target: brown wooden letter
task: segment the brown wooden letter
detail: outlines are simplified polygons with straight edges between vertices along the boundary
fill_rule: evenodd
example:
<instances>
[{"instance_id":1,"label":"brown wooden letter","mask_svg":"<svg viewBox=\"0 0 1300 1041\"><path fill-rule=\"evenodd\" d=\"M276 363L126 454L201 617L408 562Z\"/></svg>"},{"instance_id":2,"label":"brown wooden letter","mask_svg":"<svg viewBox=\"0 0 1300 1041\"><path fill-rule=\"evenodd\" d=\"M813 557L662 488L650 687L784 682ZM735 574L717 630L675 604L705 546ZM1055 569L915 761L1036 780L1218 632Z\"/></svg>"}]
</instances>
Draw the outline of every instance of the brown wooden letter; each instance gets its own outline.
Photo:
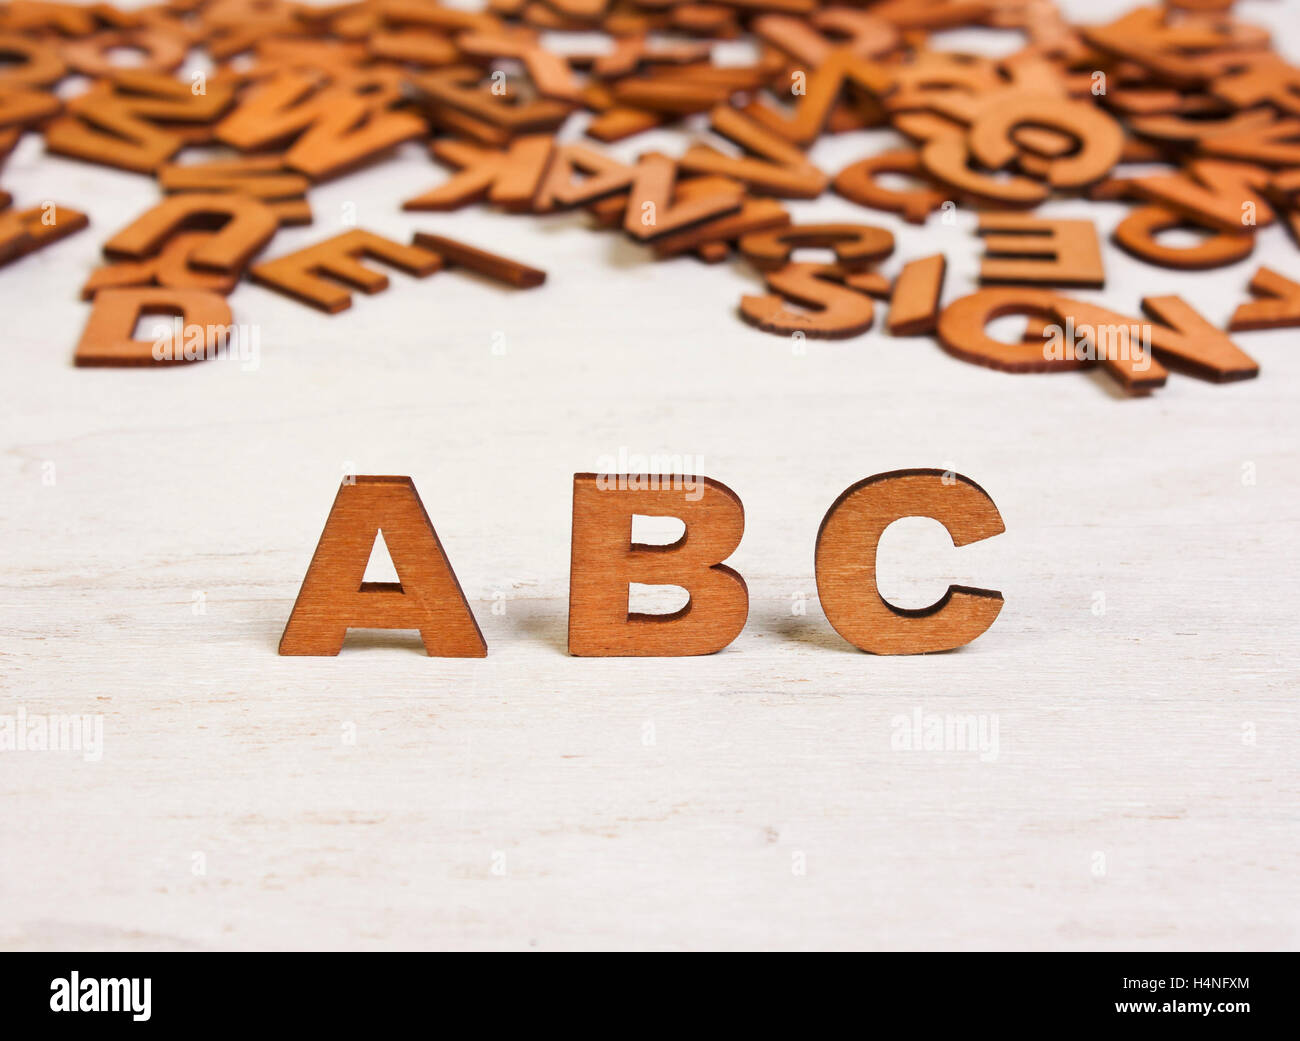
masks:
<instances>
[{"instance_id":1,"label":"brown wooden letter","mask_svg":"<svg viewBox=\"0 0 1300 1041\"><path fill-rule=\"evenodd\" d=\"M894 235L886 229L865 224L845 223L820 223L803 225L793 225L755 232L743 236L739 242L740 253L762 270L777 270L789 263L794 250L807 247L832 249L840 266L849 271L861 270L889 256L894 250Z\"/></svg>"},{"instance_id":2,"label":"brown wooden letter","mask_svg":"<svg viewBox=\"0 0 1300 1041\"><path fill-rule=\"evenodd\" d=\"M942 523L958 547L995 536L1006 530L998 510L985 491L967 478L940 470L920 469L882 473L854 484L839 496L823 519L816 542L815 575L821 605L834 630L859 649L878 654L915 654L949 650L973 641L992 625L1004 604L1001 592L951 585L945 595L931 607L915 610L896 608L880 595L876 580L876 556L881 535L895 520L915 516L930 517Z\"/></svg>"},{"instance_id":3,"label":"brown wooden letter","mask_svg":"<svg viewBox=\"0 0 1300 1041\"><path fill-rule=\"evenodd\" d=\"M349 292L322 276L327 275L371 294L385 290L389 283L387 275L370 269L360 262L360 257L374 257L417 277L425 277L443 267L440 255L414 245L408 246L361 229L355 229L255 266L250 273L252 280L275 289L332 315L350 307L353 298Z\"/></svg>"},{"instance_id":4,"label":"brown wooden letter","mask_svg":"<svg viewBox=\"0 0 1300 1041\"><path fill-rule=\"evenodd\" d=\"M978 233L984 238L985 256L980 267L980 281L986 284L1029 284L1074 286L1101 288L1104 284L1104 268L1095 226L1091 220L1042 219L1019 213L982 213L979 220Z\"/></svg>"},{"instance_id":5,"label":"brown wooden letter","mask_svg":"<svg viewBox=\"0 0 1300 1041\"><path fill-rule=\"evenodd\" d=\"M359 476L345 481L340 487L278 648L281 655L337 656L350 628L419 630L428 655L435 657L486 657L487 646L411 479L405 476ZM376 536L381 530L399 579L397 583L363 581Z\"/></svg>"},{"instance_id":6,"label":"brown wooden letter","mask_svg":"<svg viewBox=\"0 0 1300 1041\"><path fill-rule=\"evenodd\" d=\"M235 193L196 193L170 195L110 238L103 246L104 255L113 260L138 260L157 254L169 238L180 230L212 230L216 221L216 232L190 255L190 260L195 266L227 273L236 273L275 235L278 225L274 212L259 199Z\"/></svg>"},{"instance_id":7,"label":"brown wooden letter","mask_svg":"<svg viewBox=\"0 0 1300 1041\"><path fill-rule=\"evenodd\" d=\"M900 149L883 152L845 167L834 180L834 188L841 195L863 206L901 214L910 223L923 223L930 212L940 208L951 193L940 190L925 174L917 152ZM875 178L881 173L893 173L909 175L922 183L916 188L904 190L882 186Z\"/></svg>"},{"instance_id":8,"label":"brown wooden letter","mask_svg":"<svg viewBox=\"0 0 1300 1041\"><path fill-rule=\"evenodd\" d=\"M1226 231L1199 223L1181 212L1154 205L1135 207L1115 228L1112 234L1113 241L1129 254L1149 263L1175 269L1194 270L1208 269L1233 264L1251 254L1255 247L1255 236L1252 229L1244 228L1239 231ZM1170 246L1156 237L1162 232L1173 228L1200 229L1206 236L1192 246Z\"/></svg>"},{"instance_id":9,"label":"brown wooden letter","mask_svg":"<svg viewBox=\"0 0 1300 1041\"><path fill-rule=\"evenodd\" d=\"M1267 267L1260 267L1249 284L1250 291L1258 298L1251 302L1239 305L1227 327L1234 331L1300 326L1300 284L1287 278Z\"/></svg>"},{"instance_id":10,"label":"brown wooden letter","mask_svg":"<svg viewBox=\"0 0 1300 1041\"><path fill-rule=\"evenodd\" d=\"M902 269L893 287L887 329L896 336L910 336L933 332L937 323L942 289L946 271L946 258L942 253L908 262Z\"/></svg>"},{"instance_id":11,"label":"brown wooden letter","mask_svg":"<svg viewBox=\"0 0 1300 1041\"><path fill-rule=\"evenodd\" d=\"M97 292L93 308L75 352L75 365L83 367L101 366L108 367L137 366L186 362L206 359L218 352L232 321L232 313L225 299L217 293L199 289L149 288L112 288ZM150 314L180 317L179 337L174 327L171 336L152 341L134 339L134 331L141 317ZM202 334L196 341L191 334Z\"/></svg>"},{"instance_id":12,"label":"brown wooden letter","mask_svg":"<svg viewBox=\"0 0 1300 1041\"><path fill-rule=\"evenodd\" d=\"M728 487L710 479L677 475L623 475L576 473L574 483L568 648L575 656L679 656L709 654L722 650L741 632L748 614L748 592L742 576L721 563L736 549L743 533L744 521L742 502ZM629 583L680 586L688 590L689 602L678 611L662 614L637 614L629 612ZM681 538L671 545L646 545L632 542L633 515L677 517L686 525Z\"/></svg>"},{"instance_id":13,"label":"brown wooden letter","mask_svg":"<svg viewBox=\"0 0 1300 1041\"><path fill-rule=\"evenodd\" d=\"M856 336L867 331L874 321L874 306L871 299L861 292L839 286L827 279L833 274L846 274L831 266L808 263L791 263L778 270L764 272L765 283L774 293L742 296L740 310L742 319L762 330L780 335L790 335L797 332L813 338L841 339ZM802 309L791 309L786 300L794 301Z\"/></svg>"}]
</instances>

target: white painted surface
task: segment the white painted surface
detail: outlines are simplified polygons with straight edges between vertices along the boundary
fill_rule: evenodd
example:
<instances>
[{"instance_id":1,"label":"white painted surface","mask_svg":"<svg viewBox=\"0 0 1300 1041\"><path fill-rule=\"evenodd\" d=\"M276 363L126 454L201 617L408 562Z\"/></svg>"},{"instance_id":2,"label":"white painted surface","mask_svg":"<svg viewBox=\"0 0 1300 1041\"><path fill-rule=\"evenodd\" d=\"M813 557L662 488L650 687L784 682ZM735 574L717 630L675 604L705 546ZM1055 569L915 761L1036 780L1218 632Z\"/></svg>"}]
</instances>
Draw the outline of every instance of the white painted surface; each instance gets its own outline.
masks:
<instances>
[{"instance_id":1,"label":"white painted surface","mask_svg":"<svg viewBox=\"0 0 1300 1041\"><path fill-rule=\"evenodd\" d=\"M396 204L444 177L419 151L311 192L317 225L280 234L270 256L326 236L353 202L361 226L402 238L433 229L546 267L546 287L518 294L451 272L420 282L395 273L391 290L330 318L248 284L231 297L237 320L261 325L260 368L217 362L165 371L76 371L70 356L89 308L74 298L103 241L157 196L149 180L46 156L27 138L0 177L20 205L51 199L89 211L93 228L0 272L3 516L0 675L3 712L103 714L104 754L0 753L6 827L0 850L1 945L11 948L298 947L796 947L1269 948L1297 946L1298 821L1296 392L1300 363L1293 330L1240 335L1264 369L1256 381L1220 387L1177 375L1151 400L1121 399L1099 373L1017 377L962 364L926 338L894 340L879 332L793 354L788 341L749 329L734 311L757 277L741 265L655 264L622 238L585 229L582 216L403 215ZM751 588L751 622L727 652L703 660L574 660L564 654L571 475L620 450L689 454L743 497L749 523L734 563ZM354 636L339 659L277 658L276 644L342 472L412 474L491 645L487 661L428 660L410 635ZM1007 607L990 633L957 654L895 659L860 655L834 635L815 602L813 539L825 508L854 480L897 467L953 466L986 487L1005 516L1007 534L957 552L924 521L890 534L885 593L908 607L933 601L950 580L1002 589ZM1212 273L1182 274L1135 264L1107 244L1108 305L1132 312L1140 295L1179 292L1223 324L1260 262L1300 276L1300 256L1281 230L1266 230L1253 259ZM895 228L901 261L943 249L951 258L947 299L970 290L978 251L971 217L916 229L830 196L791 207L798 219L861 219ZM897 718L918 710L996 720L998 755L892 750ZM865 133L819 144L814 158L833 172L890 138ZM1043 214L1087 212L1108 234L1123 208L1053 204ZM1241 11L1294 34L1278 4L1242 3ZM662 133L618 150L683 146L687 135Z\"/></svg>"}]
</instances>

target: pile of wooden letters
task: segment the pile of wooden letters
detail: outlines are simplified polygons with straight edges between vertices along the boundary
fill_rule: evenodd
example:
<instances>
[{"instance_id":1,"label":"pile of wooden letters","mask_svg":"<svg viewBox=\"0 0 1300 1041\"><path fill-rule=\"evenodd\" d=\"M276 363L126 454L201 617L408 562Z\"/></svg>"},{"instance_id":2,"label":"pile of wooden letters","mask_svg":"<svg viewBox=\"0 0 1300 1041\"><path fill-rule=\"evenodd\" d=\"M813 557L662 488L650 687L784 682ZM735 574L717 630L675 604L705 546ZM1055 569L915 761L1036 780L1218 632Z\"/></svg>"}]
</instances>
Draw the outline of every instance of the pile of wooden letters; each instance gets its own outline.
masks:
<instances>
[{"instance_id":1,"label":"pile of wooden letters","mask_svg":"<svg viewBox=\"0 0 1300 1041\"><path fill-rule=\"evenodd\" d=\"M785 336L843 338L865 333L883 301L892 335L932 335L956 357L1016 373L1100 365L1130 392L1159 388L1170 366L1216 382L1255 376L1259 367L1228 332L1300 324L1300 283L1261 267L1224 331L1179 296L1145 297L1120 315L1068 294L1106 282L1098 231L1092 219L1037 219L1029 212L1051 198L1122 201L1132 208L1110 233L1116 246L1147 263L1189 270L1232 264L1252 253L1259 230L1279 222L1300 238L1300 70L1278 57L1265 30L1234 18L1231 0L1181 0L1136 8L1109 24L1068 25L1049 0L684 0L491 0L477 12L423 0L370 0L321 7L278 0L175 0L140 8L17 0L0 6L0 157L31 131L50 153L155 177L162 201L106 238L103 263L80 288L93 307L75 357L79 365L156 364L156 345L132 338L141 314L170 313L206 330L232 323L227 296L243 276L333 314L350 305L348 287L376 293L388 280L360 261L368 256L420 277L457 265L522 289L543 283L542 270L433 234L400 243L355 227L291 253L274 255L278 228L312 223L311 187L383 160L408 141L425 143L431 157L429 189L392 205L410 211L444 211L477 204L538 215L581 207L596 227L628 235L654 258L716 263L738 253L761 271L769 292L740 298L739 314L755 327ZM958 209L977 210L984 251L978 290L943 304L944 256L909 257L891 278L879 270L896 243L865 211L892 212L913 223L945 219ZM8 263L86 227L75 200L13 200L0 191L0 263ZM897 139L837 171L818 168L808 151L822 136L891 127ZM998 60L931 46L933 33L967 26L1019 31L1024 46ZM600 147L672 123L696 134L681 156L646 150L627 163ZM833 191L864 209L862 223L798 224L786 205ZM995 317L1028 315L1024 339L1009 344L985 332ZM749 64L715 62L718 41L749 42ZM1197 232L1191 245L1170 244L1171 228Z\"/></svg>"}]
</instances>

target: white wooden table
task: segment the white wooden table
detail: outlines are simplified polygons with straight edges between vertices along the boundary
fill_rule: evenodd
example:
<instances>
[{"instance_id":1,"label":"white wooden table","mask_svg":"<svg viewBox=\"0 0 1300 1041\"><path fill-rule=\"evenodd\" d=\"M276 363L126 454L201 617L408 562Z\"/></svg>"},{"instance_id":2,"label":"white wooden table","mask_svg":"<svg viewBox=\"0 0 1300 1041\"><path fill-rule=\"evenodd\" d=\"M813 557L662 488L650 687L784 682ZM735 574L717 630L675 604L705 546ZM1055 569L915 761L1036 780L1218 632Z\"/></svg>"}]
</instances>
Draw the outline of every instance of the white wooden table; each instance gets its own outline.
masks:
<instances>
[{"instance_id":1,"label":"white wooden table","mask_svg":"<svg viewBox=\"0 0 1300 1041\"><path fill-rule=\"evenodd\" d=\"M547 268L545 288L517 293L453 272L418 281L394 272L391 289L331 318L247 283L231 297L237 320L259 325L261 362L253 372L225 361L154 371L75 370L70 357L89 308L75 297L104 240L157 197L150 180L52 157L29 135L0 175L20 205L50 199L88 211L92 228L0 272L6 343L0 358L3 593L0 597L0 712L102 715L103 757L20 750L0 754L6 824L0 850L0 946L9 948L464 947L1279 948L1300 940L1296 619L1300 613L1296 414L1300 361L1293 330L1240 334L1263 368L1258 380L1220 387L1178 375L1148 401L1121 398L1100 373L1017 377L964 364L924 337L792 345L742 324L735 307L759 282L743 264L661 263L575 214L540 220L473 209L439 217L402 214L397 203L445 177L419 150L311 192L316 225L279 234L272 256L335 232L351 205L360 226L406 240L415 229L435 230ZM749 581L752 614L742 637L716 657L665 660L573 659L564 653L571 477L621 451L686 455L743 497L748 531L732 562ZM411 474L491 646L486 661L427 659L413 634L354 635L338 659L278 658L275 647L343 473ZM951 580L1002 589L1007 604L994 629L959 653L886 659L857 653L831 630L816 602L812 548L820 517L842 489L873 472L917 466L953 467L986 487L1006 519L1006 535L957 551L933 522L900 523L882 550L886 595L905 607L933 602ZM1265 230L1249 261L1198 275L1148 268L1105 246L1109 286L1093 298L1133 314L1142 295L1178 292L1223 324L1261 262L1300 276L1300 255L1281 229ZM917 229L830 195L791 207L797 219L865 220L895 229L901 261L942 250L950 259L947 300L971 290L979 250L972 213ZM997 742L987 753L896 748L913 714L973 716ZM892 140L883 132L821 142L813 157L830 172ZM1280 3L1242 2L1239 13L1272 24L1294 55L1300 34ZM1055 203L1044 215L1091 215L1107 235L1124 207ZM614 150L681 149L688 134L661 132ZM1124 4L1069 4L1097 19Z\"/></svg>"}]
</instances>

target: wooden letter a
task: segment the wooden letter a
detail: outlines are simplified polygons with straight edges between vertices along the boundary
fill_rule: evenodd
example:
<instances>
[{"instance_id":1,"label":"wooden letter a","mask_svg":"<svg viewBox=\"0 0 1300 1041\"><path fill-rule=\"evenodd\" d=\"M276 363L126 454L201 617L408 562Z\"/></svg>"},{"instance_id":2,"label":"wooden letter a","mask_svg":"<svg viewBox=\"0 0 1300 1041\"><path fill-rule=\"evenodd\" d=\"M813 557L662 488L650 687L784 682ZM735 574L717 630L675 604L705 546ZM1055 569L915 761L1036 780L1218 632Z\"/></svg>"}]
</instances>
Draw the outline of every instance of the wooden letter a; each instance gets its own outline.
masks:
<instances>
[{"instance_id":1,"label":"wooden letter a","mask_svg":"<svg viewBox=\"0 0 1300 1041\"><path fill-rule=\"evenodd\" d=\"M281 655L338 655L349 628L418 630L430 657L486 657L487 646L411 479L404 476L359 476L341 485L278 648ZM396 583L362 581L377 534L381 530L399 579Z\"/></svg>"}]
</instances>

